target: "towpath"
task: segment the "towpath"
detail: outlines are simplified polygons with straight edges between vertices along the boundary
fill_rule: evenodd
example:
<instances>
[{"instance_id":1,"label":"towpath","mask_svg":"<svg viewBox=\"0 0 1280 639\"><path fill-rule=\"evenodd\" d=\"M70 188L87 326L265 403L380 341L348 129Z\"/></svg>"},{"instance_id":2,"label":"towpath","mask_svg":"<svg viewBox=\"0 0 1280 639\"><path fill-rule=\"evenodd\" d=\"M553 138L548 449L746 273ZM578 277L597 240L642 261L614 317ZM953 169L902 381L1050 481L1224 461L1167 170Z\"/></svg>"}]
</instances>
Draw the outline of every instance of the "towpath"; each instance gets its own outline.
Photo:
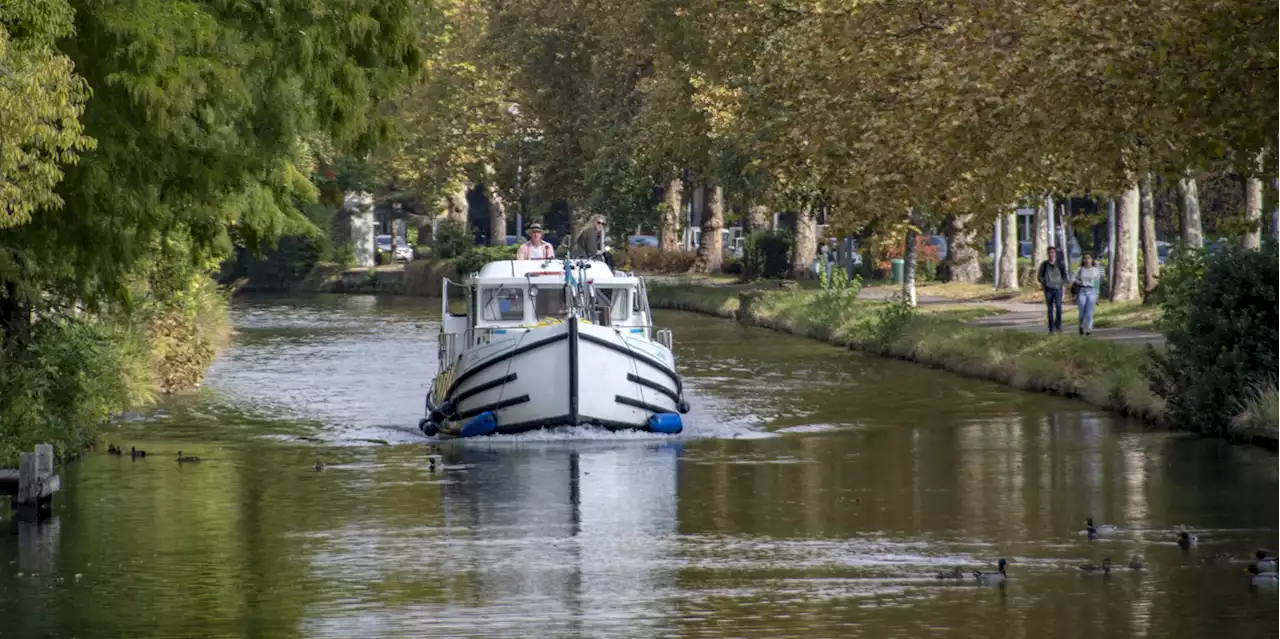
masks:
<instances>
[{"instance_id":1,"label":"towpath","mask_svg":"<svg viewBox=\"0 0 1280 639\"><path fill-rule=\"evenodd\" d=\"M917 304L924 305L957 304L986 306L1001 309L1004 313L971 320L968 325L997 329L1021 330L1031 332L1046 332L1046 307L1042 304L1011 300L968 300L926 295L917 295ZM1142 347L1148 345L1162 349L1166 343L1165 337L1159 333L1149 330L1130 328L1095 328L1090 338L1111 341L1127 346ZM861 299L878 300L889 300L899 289L895 287L875 286L864 288L860 295ZM1074 321L1064 321L1064 335L1076 335ZM1064 311L1071 307L1064 305Z\"/></svg>"}]
</instances>

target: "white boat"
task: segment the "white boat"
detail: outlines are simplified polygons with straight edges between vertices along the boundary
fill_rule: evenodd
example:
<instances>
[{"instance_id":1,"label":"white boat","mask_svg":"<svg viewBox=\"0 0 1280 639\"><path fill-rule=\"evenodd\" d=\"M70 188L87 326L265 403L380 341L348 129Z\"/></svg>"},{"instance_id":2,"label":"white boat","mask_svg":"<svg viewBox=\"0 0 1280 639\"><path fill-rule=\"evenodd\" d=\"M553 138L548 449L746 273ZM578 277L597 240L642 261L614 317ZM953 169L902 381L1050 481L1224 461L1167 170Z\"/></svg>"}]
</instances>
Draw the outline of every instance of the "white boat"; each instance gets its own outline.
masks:
<instances>
[{"instance_id":1,"label":"white boat","mask_svg":"<svg viewBox=\"0 0 1280 639\"><path fill-rule=\"evenodd\" d=\"M491 262L459 284L445 280L439 348L439 372L426 398L426 416L418 424L425 434L458 437L509 434L557 426L595 425L609 430L630 429L677 434L683 427L680 415L689 411L672 351L672 332L654 328L643 279L593 260L513 260ZM450 286L465 291L466 311L460 315L450 312Z\"/></svg>"}]
</instances>

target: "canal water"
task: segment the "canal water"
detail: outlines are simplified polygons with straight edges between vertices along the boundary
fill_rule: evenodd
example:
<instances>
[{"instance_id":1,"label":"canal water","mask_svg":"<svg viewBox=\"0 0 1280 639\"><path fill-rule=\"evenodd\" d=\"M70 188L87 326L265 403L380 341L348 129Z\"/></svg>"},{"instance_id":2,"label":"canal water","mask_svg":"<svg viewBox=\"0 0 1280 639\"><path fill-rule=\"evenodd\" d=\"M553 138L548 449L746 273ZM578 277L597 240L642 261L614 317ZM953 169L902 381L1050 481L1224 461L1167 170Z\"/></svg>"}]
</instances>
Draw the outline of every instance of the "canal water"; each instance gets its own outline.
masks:
<instances>
[{"instance_id":1,"label":"canal water","mask_svg":"<svg viewBox=\"0 0 1280 639\"><path fill-rule=\"evenodd\" d=\"M1277 635L1277 592L1252 587L1242 558L1277 541L1277 459L1267 451L1141 428L1077 402L1026 393L715 319L676 313L658 315L674 334L693 409L680 438L572 430L439 444L444 471L430 471L428 442L414 430L435 364L438 303L404 297L238 298L233 313L237 333L200 388L110 427L105 441L148 451L142 461L93 453L66 469L52 520L39 526L9 521L0 536L0 637L406 637L433 636L578 637L1268 637ZM1010 561L1003 588L935 579L938 571L992 569L1000 557ZM1120 565L1140 556L1144 570L1119 569L1109 577L1083 574L1075 565L1107 558ZM1089 516L1120 531L1092 542L1081 532ZM1172 540L1183 526L1198 535L1199 546L1184 553ZM203 460L179 465L177 451Z\"/></svg>"}]
</instances>

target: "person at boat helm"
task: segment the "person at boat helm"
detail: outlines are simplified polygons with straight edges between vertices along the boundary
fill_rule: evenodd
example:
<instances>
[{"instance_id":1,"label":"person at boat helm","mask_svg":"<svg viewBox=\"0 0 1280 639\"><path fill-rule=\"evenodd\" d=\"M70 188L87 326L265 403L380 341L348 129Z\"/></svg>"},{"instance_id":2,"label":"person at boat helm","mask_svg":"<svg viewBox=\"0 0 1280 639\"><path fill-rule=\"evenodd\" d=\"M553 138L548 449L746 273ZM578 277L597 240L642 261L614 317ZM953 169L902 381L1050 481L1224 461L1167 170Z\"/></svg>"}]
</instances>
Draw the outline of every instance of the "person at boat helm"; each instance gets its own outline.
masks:
<instances>
[{"instance_id":1,"label":"person at boat helm","mask_svg":"<svg viewBox=\"0 0 1280 639\"><path fill-rule=\"evenodd\" d=\"M527 230L530 240L522 244L518 250L517 259L524 260L554 259L555 255L554 248L550 243L543 241L544 229L540 223L534 223Z\"/></svg>"},{"instance_id":2,"label":"person at boat helm","mask_svg":"<svg viewBox=\"0 0 1280 639\"><path fill-rule=\"evenodd\" d=\"M574 253L575 257L595 258L600 256L612 269L612 261L611 256L604 252L605 217L598 214L592 216L588 225L575 237Z\"/></svg>"}]
</instances>

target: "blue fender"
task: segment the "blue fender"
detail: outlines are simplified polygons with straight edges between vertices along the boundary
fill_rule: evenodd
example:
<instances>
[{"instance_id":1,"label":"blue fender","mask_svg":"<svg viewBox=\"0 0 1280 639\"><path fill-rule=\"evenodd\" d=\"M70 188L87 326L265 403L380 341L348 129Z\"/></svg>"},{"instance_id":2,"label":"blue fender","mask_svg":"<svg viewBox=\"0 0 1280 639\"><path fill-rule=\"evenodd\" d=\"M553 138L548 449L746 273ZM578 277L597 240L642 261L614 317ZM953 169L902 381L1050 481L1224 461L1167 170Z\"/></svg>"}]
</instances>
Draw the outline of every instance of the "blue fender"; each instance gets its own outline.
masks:
<instances>
[{"instance_id":1,"label":"blue fender","mask_svg":"<svg viewBox=\"0 0 1280 639\"><path fill-rule=\"evenodd\" d=\"M487 411L469 420L461 429L459 435L464 438L491 435L496 431L497 425L495 414L491 411Z\"/></svg>"},{"instance_id":2,"label":"blue fender","mask_svg":"<svg viewBox=\"0 0 1280 639\"><path fill-rule=\"evenodd\" d=\"M683 429L682 420L679 414L673 413L659 413L651 416L648 423L650 431L658 433L669 434L676 434L681 433Z\"/></svg>"}]
</instances>

